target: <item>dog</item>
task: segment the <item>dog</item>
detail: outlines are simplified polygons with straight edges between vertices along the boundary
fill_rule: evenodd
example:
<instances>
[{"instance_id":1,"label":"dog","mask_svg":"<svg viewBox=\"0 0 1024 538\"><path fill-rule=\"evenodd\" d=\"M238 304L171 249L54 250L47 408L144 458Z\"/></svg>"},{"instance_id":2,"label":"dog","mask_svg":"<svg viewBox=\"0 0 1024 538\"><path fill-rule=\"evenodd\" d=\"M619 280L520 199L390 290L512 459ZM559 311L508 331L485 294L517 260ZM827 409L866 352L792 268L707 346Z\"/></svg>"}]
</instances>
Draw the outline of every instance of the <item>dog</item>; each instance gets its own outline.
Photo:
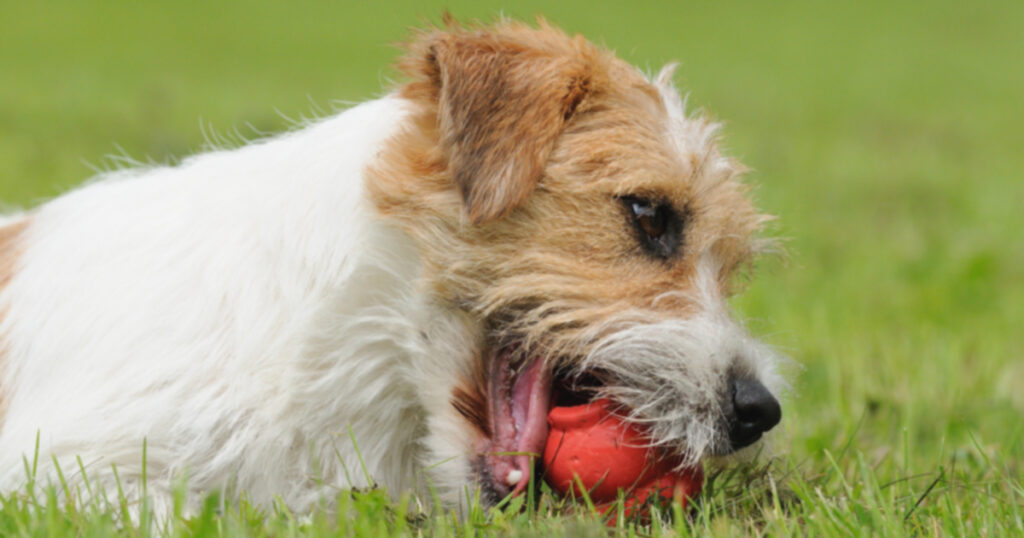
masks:
<instances>
[{"instance_id":1,"label":"dog","mask_svg":"<svg viewBox=\"0 0 1024 538\"><path fill-rule=\"evenodd\" d=\"M546 415L551 406L608 397L626 419L647 429L652 443L692 468L752 445L780 421L780 356L748 334L726 306L738 273L770 244L760 234L766 219L751 204L741 165L718 150L717 124L688 112L672 83L672 65L650 78L603 49L541 21L534 25L505 20L488 25L451 24L415 32L398 66L407 80L388 94L277 137L195 155L174 166L143 166L112 171L33 210L4 217L0 238L0 492L66 480L74 496L121 491L131 504L147 494L154 511L169 513L177 486L195 498L214 491L304 511L334 489L385 486L391 493L432 491L446 506L465 507L476 495L487 506L524 491L543 471L535 460L547 437Z\"/></svg>"}]
</instances>

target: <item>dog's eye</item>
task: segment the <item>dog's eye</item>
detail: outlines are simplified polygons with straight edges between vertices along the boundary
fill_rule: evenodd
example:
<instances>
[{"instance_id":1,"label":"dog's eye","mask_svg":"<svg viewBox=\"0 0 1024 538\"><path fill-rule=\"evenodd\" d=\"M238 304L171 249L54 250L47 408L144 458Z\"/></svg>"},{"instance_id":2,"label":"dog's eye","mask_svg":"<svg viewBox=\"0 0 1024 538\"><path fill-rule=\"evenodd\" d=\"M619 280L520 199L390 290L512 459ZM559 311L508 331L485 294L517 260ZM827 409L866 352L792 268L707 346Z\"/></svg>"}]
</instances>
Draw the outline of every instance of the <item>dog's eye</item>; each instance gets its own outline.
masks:
<instances>
[{"instance_id":1,"label":"dog's eye","mask_svg":"<svg viewBox=\"0 0 1024 538\"><path fill-rule=\"evenodd\" d=\"M622 201L626 207L633 225L638 232L641 244L651 253L666 259L674 255L678 249L681 223L676 211L669 204L656 202L645 198L633 196L624 196Z\"/></svg>"},{"instance_id":2,"label":"dog's eye","mask_svg":"<svg viewBox=\"0 0 1024 538\"><path fill-rule=\"evenodd\" d=\"M633 214L635 220L649 239L656 240L660 238L666 230L669 216L669 211L665 206L661 205L652 208L649 202L641 200L631 201L631 207Z\"/></svg>"}]
</instances>

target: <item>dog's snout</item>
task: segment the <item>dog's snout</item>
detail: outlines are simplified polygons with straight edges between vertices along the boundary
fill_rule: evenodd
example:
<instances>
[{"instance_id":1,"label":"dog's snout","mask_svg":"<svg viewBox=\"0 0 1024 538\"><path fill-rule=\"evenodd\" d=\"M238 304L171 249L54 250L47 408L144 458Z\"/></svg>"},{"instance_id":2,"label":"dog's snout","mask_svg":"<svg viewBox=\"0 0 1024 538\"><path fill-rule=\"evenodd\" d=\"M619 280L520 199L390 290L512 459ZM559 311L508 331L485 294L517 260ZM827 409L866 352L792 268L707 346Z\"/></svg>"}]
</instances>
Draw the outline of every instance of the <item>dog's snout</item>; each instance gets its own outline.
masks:
<instances>
[{"instance_id":1,"label":"dog's snout","mask_svg":"<svg viewBox=\"0 0 1024 538\"><path fill-rule=\"evenodd\" d=\"M781 408L779 402L763 384L754 378L745 376L733 376L730 380L730 390L734 414L729 429L729 438L734 449L739 449L750 445L757 441L762 435L778 424L781 418Z\"/></svg>"}]
</instances>

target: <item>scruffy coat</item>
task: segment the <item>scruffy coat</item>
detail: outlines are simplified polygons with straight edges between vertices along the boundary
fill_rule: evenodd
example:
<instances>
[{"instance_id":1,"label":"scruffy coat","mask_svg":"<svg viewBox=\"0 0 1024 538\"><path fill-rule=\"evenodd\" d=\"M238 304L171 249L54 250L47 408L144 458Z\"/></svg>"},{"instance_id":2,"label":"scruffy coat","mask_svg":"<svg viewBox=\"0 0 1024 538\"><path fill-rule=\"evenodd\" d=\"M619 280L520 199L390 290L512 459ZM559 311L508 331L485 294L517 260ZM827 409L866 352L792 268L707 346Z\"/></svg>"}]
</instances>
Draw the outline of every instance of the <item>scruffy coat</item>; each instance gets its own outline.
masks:
<instances>
[{"instance_id":1,"label":"scruffy coat","mask_svg":"<svg viewBox=\"0 0 1024 538\"><path fill-rule=\"evenodd\" d=\"M732 452L728 431L736 421L728 379L741 375L777 389L776 357L732 320L725 302L732 274L763 246L754 236L762 222L737 178L742 168L715 148L715 125L687 114L666 70L652 81L605 51L542 23L539 29L506 21L490 27L455 27L416 34L401 65L409 81L387 95L278 137L194 156L175 166L147 166L110 172L31 211L6 217L0 235L0 485L7 492L27 484L24 461L37 459L37 484L56 479L55 464L75 489L86 472L97 491L115 489L113 465L130 500L140 495L143 466L157 510L166 510L178 480L195 493L222 489L303 509L330 488L362 487L372 480L395 493L436 487L445 501L457 505L478 485L489 502L521 489L522 460L494 454L507 446L534 448L546 431L541 408L516 407L515 387L531 364L531 405L551 406L551 388L578 378L599 379L591 394L611 397L631 419L649 426L654 442L696 466L703 458ZM642 220L645 204L670 213L672 238Z\"/></svg>"}]
</instances>

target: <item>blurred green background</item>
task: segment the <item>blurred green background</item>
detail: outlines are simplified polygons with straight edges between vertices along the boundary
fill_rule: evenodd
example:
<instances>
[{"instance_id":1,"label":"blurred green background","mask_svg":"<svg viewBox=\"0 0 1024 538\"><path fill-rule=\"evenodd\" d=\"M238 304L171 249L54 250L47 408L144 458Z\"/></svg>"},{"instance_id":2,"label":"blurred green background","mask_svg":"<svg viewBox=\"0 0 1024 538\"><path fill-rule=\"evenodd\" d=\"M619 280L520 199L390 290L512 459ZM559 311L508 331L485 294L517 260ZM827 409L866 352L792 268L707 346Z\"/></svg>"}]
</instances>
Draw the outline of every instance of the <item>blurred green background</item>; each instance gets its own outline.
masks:
<instances>
[{"instance_id":1,"label":"blurred green background","mask_svg":"<svg viewBox=\"0 0 1024 538\"><path fill-rule=\"evenodd\" d=\"M823 451L839 451L848 443L873 465L883 482L958 462L1021 477L1024 443L1024 137L1024 2L660 2L637 0L628 3L451 1L446 3L206 2L0 2L0 200L26 208L84 181L114 153L164 162L202 149L206 134L248 136L285 130L293 119L322 115L346 103L379 96L395 74L390 66L409 27L438 19L445 8L461 19L492 19L497 13L528 19L539 13L573 33L580 32L649 72L679 59L678 81L694 105L725 121L725 147L750 166L759 206L780 217L771 233L786 238L788 257L761 262L746 292L734 302L754 331L790 354L797 364L778 448L810 473L827 465Z\"/></svg>"}]
</instances>

